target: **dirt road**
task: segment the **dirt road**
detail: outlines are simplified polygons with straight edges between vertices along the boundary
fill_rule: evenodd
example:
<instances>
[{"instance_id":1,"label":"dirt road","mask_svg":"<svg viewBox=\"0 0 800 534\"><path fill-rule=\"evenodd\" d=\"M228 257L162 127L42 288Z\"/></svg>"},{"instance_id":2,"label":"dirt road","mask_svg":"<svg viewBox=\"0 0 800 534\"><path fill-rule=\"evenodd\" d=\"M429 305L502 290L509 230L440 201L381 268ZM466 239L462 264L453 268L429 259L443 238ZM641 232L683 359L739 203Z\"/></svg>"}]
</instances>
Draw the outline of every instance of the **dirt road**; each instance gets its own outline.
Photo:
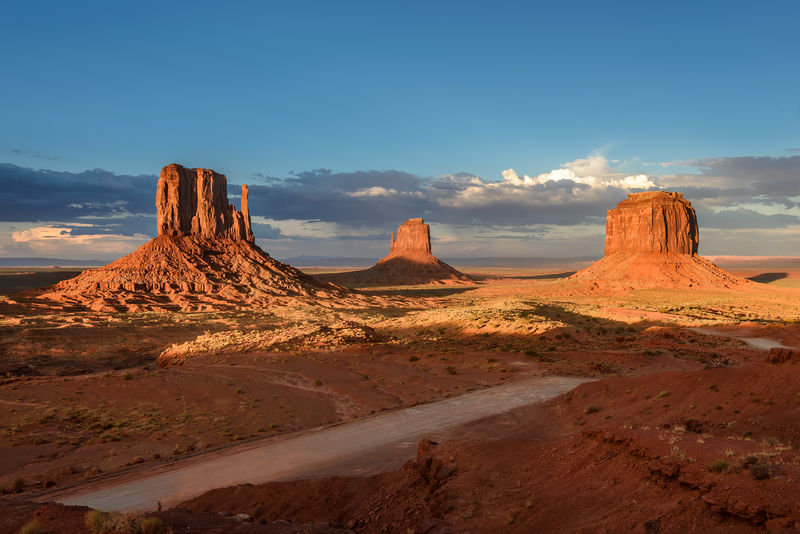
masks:
<instances>
[{"instance_id":1,"label":"dirt road","mask_svg":"<svg viewBox=\"0 0 800 534\"><path fill-rule=\"evenodd\" d=\"M755 348L768 351L773 348L792 348L786 346L775 340L766 338L748 337L749 330L742 330L744 331L735 330L708 328L698 328L689 328L689 330L705 335L713 335L725 337L730 337L739 339L748 345Z\"/></svg>"},{"instance_id":2,"label":"dirt road","mask_svg":"<svg viewBox=\"0 0 800 534\"><path fill-rule=\"evenodd\" d=\"M337 475L364 475L395 468L414 456L417 441L458 425L552 398L575 387L587 379L556 377L543 377L490 388L437 402L407 408L336 426L303 432L298 435L246 444L241 446L199 456L153 469L141 471L63 491L42 495L38 500L59 502L71 505L84 505L103 510L150 510L159 506L168 507L212 489L238 484Z\"/></svg>"}]
</instances>

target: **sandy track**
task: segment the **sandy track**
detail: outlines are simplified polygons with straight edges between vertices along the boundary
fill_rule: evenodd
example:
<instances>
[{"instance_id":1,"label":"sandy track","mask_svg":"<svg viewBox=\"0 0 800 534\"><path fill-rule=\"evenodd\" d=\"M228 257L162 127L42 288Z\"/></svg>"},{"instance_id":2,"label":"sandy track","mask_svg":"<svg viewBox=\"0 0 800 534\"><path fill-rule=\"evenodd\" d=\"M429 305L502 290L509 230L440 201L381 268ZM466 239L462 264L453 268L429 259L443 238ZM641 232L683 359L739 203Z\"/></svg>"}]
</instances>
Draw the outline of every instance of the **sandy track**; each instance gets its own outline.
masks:
<instances>
[{"instance_id":1,"label":"sandy track","mask_svg":"<svg viewBox=\"0 0 800 534\"><path fill-rule=\"evenodd\" d=\"M689 330L705 335L714 335L724 337L729 337L739 339L750 346L758 349L768 351L773 348L785 348L789 349L793 348L785 345L776 340L766 338L748 337L748 330L730 330L711 328L704 328L698 327L696 328L689 328Z\"/></svg>"},{"instance_id":2,"label":"sandy track","mask_svg":"<svg viewBox=\"0 0 800 534\"><path fill-rule=\"evenodd\" d=\"M168 507L216 488L245 483L255 483L321 476L364 474L395 468L414 455L417 441L427 435L519 407L547 400L574 388L587 379L556 377L543 377L486 389L437 402L411 407L340 425L306 432L280 440L262 441L199 456L157 468L133 473L114 479L99 481L79 487L40 496L39 501L54 501L70 505L84 505L103 510L154 510L159 504Z\"/></svg>"}]
</instances>

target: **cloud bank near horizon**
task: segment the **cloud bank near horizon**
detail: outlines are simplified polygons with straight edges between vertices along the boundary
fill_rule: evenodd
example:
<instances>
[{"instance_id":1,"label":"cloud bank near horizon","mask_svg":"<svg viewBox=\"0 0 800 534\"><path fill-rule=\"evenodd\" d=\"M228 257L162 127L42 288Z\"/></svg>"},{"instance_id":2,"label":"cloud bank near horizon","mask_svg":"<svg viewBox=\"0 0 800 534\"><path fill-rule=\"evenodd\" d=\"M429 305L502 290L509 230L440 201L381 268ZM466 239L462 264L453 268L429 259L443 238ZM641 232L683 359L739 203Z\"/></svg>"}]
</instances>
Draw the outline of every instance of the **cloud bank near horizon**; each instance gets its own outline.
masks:
<instances>
[{"instance_id":1,"label":"cloud bank near horizon","mask_svg":"<svg viewBox=\"0 0 800 534\"><path fill-rule=\"evenodd\" d=\"M386 252L386 236L407 218L421 216L431 223L436 253L442 256L559 256L598 255L602 253L605 212L632 192L661 189L681 191L696 207L701 228L701 253L800 255L800 156L716 158L674 162L687 172L657 175L629 169L633 165L614 161L596 153L537 175L522 174L511 168L503 170L495 180L460 172L428 178L396 170L337 172L321 168L280 177L257 174L245 179L229 175L232 194L239 183L250 183L250 203L256 237L275 256L319 255L379 257ZM109 259L131 251L155 234L154 192L157 176L129 176L98 169L75 173L35 169L0 163L0 256L47 256ZM669 172L673 164L662 167Z\"/></svg>"}]
</instances>

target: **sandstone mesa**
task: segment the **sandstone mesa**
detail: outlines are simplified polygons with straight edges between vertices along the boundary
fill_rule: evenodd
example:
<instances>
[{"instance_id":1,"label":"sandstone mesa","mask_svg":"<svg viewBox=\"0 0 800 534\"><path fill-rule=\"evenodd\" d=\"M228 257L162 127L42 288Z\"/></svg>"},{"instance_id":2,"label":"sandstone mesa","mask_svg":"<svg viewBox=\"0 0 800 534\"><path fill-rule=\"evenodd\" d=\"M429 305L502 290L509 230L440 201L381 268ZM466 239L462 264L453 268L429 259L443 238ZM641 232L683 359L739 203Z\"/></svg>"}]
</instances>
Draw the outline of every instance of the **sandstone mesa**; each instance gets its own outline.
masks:
<instances>
[{"instance_id":1,"label":"sandstone mesa","mask_svg":"<svg viewBox=\"0 0 800 534\"><path fill-rule=\"evenodd\" d=\"M608 210L606 224L605 257L573 275L570 280L587 283L594 289L626 290L641 288L729 288L749 283L720 268L698 254L699 242L699 229L694 209L681 193L657 191L638 193L631 193L613 209Z\"/></svg>"}]
</instances>

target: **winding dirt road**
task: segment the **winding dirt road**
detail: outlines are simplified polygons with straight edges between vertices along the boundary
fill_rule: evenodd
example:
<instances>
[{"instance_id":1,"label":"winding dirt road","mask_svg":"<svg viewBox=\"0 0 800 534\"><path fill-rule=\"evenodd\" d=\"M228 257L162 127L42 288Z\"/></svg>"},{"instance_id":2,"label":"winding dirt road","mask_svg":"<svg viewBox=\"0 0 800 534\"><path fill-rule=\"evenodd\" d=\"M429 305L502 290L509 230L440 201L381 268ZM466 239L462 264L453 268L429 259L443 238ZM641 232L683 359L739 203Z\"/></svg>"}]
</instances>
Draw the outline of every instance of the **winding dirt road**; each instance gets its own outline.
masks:
<instances>
[{"instance_id":1,"label":"winding dirt road","mask_svg":"<svg viewBox=\"0 0 800 534\"><path fill-rule=\"evenodd\" d=\"M260 441L202 455L155 468L140 471L66 490L42 495L38 500L59 502L70 505L83 505L102 510L153 510L160 504L168 507L216 488L245 483L257 484L270 481L339 475L364 475L396 468L415 455L417 440L449 428L555 397L583 383L586 379L558 377L543 377L490 388L440 401L381 414L341 425L312 430L284 438Z\"/></svg>"}]
</instances>

